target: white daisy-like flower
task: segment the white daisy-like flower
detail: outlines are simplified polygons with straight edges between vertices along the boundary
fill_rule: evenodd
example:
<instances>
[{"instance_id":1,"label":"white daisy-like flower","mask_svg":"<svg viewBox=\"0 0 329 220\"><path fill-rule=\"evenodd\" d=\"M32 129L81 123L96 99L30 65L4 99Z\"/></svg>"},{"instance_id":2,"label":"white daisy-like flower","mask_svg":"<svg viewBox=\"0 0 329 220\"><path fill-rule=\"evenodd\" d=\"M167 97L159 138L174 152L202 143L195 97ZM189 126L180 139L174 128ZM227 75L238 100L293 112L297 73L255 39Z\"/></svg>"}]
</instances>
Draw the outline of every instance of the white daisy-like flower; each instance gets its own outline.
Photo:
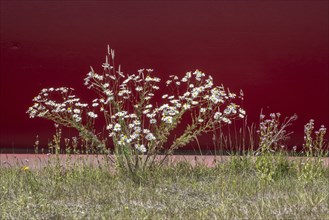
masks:
<instances>
[{"instance_id":1,"label":"white daisy-like flower","mask_svg":"<svg viewBox=\"0 0 329 220\"><path fill-rule=\"evenodd\" d=\"M121 117L123 117L127 115L127 111L120 111L122 112L118 112L114 115Z\"/></svg>"},{"instance_id":2,"label":"white daisy-like flower","mask_svg":"<svg viewBox=\"0 0 329 220\"><path fill-rule=\"evenodd\" d=\"M130 135L131 140L139 139L139 134L135 133L134 133Z\"/></svg>"},{"instance_id":3,"label":"white daisy-like flower","mask_svg":"<svg viewBox=\"0 0 329 220\"><path fill-rule=\"evenodd\" d=\"M223 117L222 120L224 122L230 124L232 123L231 120L225 117Z\"/></svg>"},{"instance_id":4,"label":"white daisy-like flower","mask_svg":"<svg viewBox=\"0 0 329 220\"><path fill-rule=\"evenodd\" d=\"M185 103L183 106L183 109L186 110L190 108L191 106L189 104Z\"/></svg>"},{"instance_id":5,"label":"white daisy-like flower","mask_svg":"<svg viewBox=\"0 0 329 220\"><path fill-rule=\"evenodd\" d=\"M153 78L149 76L148 75L145 79L146 82L153 81Z\"/></svg>"},{"instance_id":6,"label":"white daisy-like flower","mask_svg":"<svg viewBox=\"0 0 329 220\"><path fill-rule=\"evenodd\" d=\"M163 118L162 116L162 121L163 121L168 124L172 124L173 120L174 119L170 116L164 116Z\"/></svg>"},{"instance_id":7,"label":"white daisy-like flower","mask_svg":"<svg viewBox=\"0 0 329 220\"><path fill-rule=\"evenodd\" d=\"M146 114L150 112L150 111L151 110L147 109L143 111L143 114Z\"/></svg>"},{"instance_id":8,"label":"white daisy-like flower","mask_svg":"<svg viewBox=\"0 0 329 220\"><path fill-rule=\"evenodd\" d=\"M146 134L150 133L150 130L148 129L143 129L143 133Z\"/></svg>"},{"instance_id":9,"label":"white daisy-like flower","mask_svg":"<svg viewBox=\"0 0 329 220\"><path fill-rule=\"evenodd\" d=\"M136 151L137 149L140 153L144 153L148 150L146 148L142 143L141 145L137 144L135 144L135 145Z\"/></svg>"},{"instance_id":10,"label":"white daisy-like flower","mask_svg":"<svg viewBox=\"0 0 329 220\"><path fill-rule=\"evenodd\" d=\"M72 118L73 116L73 119L77 122L79 122L83 119L77 114L73 114Z\"/></svg>"},{"instance_id":11,"label":"white daisy-like flower","mask_svg":"<svg viewBox=\"0 0 329 220\"><path fill-rule=\"evenodd\" d=\"M146 117L151 118L153 118L157 115L154 113L148 113L150 114L146 114Z\"/></svg>"},{"instance_id":12,"label":"white daisy-like flower","mask_svg":"<svg viewBox=\"0 0 329 220\"><path fill-rule=\"evenodd\" d=\"M231 108L227 108L224 110L224 114L230 114L231 112Z\"/></svg>"},{"instance_id":13,"label":"white daisy-like flower","mask_svg":"<svg viewBox=\"0 0 329 220\"><path fill-rule=\"evenodd\" d=\"M93 112L88 112L87 115L92 118L96 118L99 116Z\"/></svg>"},{"instance_id":14,"label":"white daisy-like flower","mask_svg":"<svg viewBox=\"0 0 329 220\"><path fill-rule=\"evenodd\" d=\"M206 75L202 72L198 70L196 70L193 74L194 76L195 74L197 78L200 78Z\"/></svg>"},{"instance_id":15,"label":"white daisy-like flower","mask_svg":"<svg viewBox=\"0 0 329 220\"><path fill-rule=\"evenodd\" d=\"M217 112L214 114L214 119L217 120L219 120L222 114L223 113Z\"/></svg>"},{"instance_id":16,"label":"white daisy-like flower","mask_svg":"<svg viewBox=\"0 0 329 220\"><path fill-rule=\"evenodd\" d=\"M183 96L183 97L187 97L192 93L188 92L185 92Z\"/></svg>"},{"instance_id":17,"label":"white daisy-like flower","mask_svg":"<svg viewBox=\"0 0 329 220\"><path fill-rule=\"evenodd\" d=\"M140 134L142 130L141 127L137 126L134 128L134 132L139 134L139 132Z\"/></svg>"},{"instance_id":18,"label":"white daisy-like flower","mask_svg":"<svg viewBox=\"0 0 329 220\"><path fill-rule=\"evenodd\" d=\"M141 123L139 120L135 120L134 119L133 124L138 125L142 124Z\"/></svg>"},{"instance_id":19,"label":"white daisy-like flower","mask_svg":"<svg viewBox=\"0 0 329 220\"><path fill-rule=\"evenodd\" d=\"M111 96L113 96L113 91L111 90L105 90L104 92L106 95L110 97Z\"/></svg>"},{"instance_id":20,"label":"white daisy-like flower","mask_svg":"<svg viewBox=\"0 0 329 220\"><path fill-rule=\"evenodd\" d=\"M145 136L145 140L146 139L149 141L156 140L155 136L151 133L149 133Z\"/></svg>"},{"instance_id":21,"label":"white daisy-like flower","mask_svg":"<svg viewBox=\"0 0 329 220\"><path fill-rule=\"evenodd\" d=\"M121 131L121 125L117 123L114 125L113 131L117 131L115 132L120 131Z\"/></svg>"}]
</instances>

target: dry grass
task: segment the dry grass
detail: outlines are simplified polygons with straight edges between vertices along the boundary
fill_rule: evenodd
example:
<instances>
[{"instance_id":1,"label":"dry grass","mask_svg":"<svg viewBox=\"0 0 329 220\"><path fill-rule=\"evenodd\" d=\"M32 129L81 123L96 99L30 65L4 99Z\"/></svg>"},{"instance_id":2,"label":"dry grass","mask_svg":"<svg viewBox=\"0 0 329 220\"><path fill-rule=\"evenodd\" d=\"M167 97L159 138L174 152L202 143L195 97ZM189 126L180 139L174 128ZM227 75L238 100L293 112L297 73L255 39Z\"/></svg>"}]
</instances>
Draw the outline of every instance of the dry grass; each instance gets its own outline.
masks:
<instances>
[{"instance_id":1,"label":"dry grass","mask_svg":"<svg viewBox=\"0 0 329 220\"><path fill-rule=\"evenodd\" d=\"M201 164L193 167L188 163L183 162L165 167L159 168L141 174L139 181L134 181L124 172L108 172L109 168L105 165L101 167L91 167L80 163L69 169L53 166L47 166L40 170L23 170L19 168L0 168L0 198L0 219L7 219L243 219L329 219L329 169L315 164L314 166L321 170L322 175L301 179L302 165L295 162L285 164L285 160L278 158L278 163L273 167L281 167L273 169L278 173L270 182L260 178L254 162L246 157L230 161L211 169Z\"/></svg>"}]
</instances>

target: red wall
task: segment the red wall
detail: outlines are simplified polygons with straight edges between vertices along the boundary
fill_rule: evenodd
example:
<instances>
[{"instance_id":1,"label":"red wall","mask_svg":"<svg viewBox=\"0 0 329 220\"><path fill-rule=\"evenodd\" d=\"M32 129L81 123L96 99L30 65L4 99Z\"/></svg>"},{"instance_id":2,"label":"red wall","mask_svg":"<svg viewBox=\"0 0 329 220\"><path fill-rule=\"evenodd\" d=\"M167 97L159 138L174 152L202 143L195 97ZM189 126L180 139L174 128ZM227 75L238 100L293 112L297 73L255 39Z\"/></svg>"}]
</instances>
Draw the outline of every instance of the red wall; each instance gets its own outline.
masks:
<instances>
[{"instance_id":1,"label":"red wall","mask_svg":"<svg viewBox=\"0 0 329 220\"><path fill-rule=\"evenodd\" d=\"M14 147L21 148L32 147L37 133L40 137L41 145L45 146L53 131L52 123L41 119L29 119L25 112L32 103L32 99L43 87L58 86L75 87L80 95L89 91L83 87L83 79L90 65L99 70L105 54L107 43L116 50L116 62L122 64L124 73L134 73L138 68L146 67L153 68L158 75L163 78L170 74L182 75L187 71L198 69L213 75L217 83L221 83L235 91L243 88L246 98L244 104L249 116L249 121L257 121L261 107L266 113L281 112L285 117L297 113L299 118L292 128L295 132L291 140L301 145L303 136L303 125L311 118L315 119L316 126L329 125L328 62L328 1L265 1L147 2L139 3L135 2L75 1L70 2L50 1L1 1L0 29L1 33L0 84L0 98L1 102L0 117L0 148Z\"/></svg>"}]
</instances>

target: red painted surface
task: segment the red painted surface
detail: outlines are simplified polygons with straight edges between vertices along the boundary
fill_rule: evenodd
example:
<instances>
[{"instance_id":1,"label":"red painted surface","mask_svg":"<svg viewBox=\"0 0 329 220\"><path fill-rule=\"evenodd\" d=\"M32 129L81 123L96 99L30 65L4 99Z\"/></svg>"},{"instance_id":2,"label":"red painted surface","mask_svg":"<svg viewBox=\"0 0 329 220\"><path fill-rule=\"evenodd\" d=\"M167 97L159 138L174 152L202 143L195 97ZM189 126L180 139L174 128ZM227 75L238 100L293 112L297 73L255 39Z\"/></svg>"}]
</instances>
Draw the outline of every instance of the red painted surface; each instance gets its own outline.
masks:
<instances>
[{"instance_id":1,"label":"red painted surface","mask_svg":"<svg viewBox=\"0 0 329 220\"><path fill-rule=\"evenodd\" d=\"M91 92L83 87L83 79L90 65L99 70L105 54L107 43L116 50L116 62L121 64L125 73L135 73L138 68L153 68L158 75L164 79L170 74L182 75L187 71L198 69L214 76L216 83L221 83L235 91L244 90L245 96L244 106L249 116L249 121L257 121L261 107L266 113L281 112L285 117L297 113L299 118L292 128L295 132L291 139L293 143L302 144L303 126L310 118L314 118L317 126L329 125L328 62L328 1L250 1L168 2L136 2L76 1L67 2L55 1L0 1L0 47L0 98L1 102L0 119L0 148L20 148L33 147L35 136L39 135L41 143L45 147L54 130L51 123L41 119L30 120L25 112L32 103L32 99L42 88L62 86L74 87L81 96L88 97L85 93ZM208 145L212 140L205 138L202 145Z\"/></svg>"}]
</instances>

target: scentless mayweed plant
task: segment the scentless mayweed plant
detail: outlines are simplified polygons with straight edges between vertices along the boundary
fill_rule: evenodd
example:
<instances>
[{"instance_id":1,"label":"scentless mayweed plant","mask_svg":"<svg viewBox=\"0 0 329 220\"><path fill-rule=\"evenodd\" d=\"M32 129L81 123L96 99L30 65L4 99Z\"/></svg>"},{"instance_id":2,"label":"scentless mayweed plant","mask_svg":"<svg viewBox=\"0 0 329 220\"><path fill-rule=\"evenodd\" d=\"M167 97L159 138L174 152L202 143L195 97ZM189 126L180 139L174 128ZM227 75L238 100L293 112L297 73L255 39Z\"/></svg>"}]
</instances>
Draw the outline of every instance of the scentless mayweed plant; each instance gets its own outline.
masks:
<instances>
[{"instance_id":1,"label":"scentless mayweed plant","mask_svg":"<svg viewBox=\"0 0 329 220\"><path fill-rule=\"evenodd\" d=\"M119 64L117 69L114 64L114 51L108 46L106 61L102 66L103 70L101 74L96 73L92 67L84 80L84 85L99 96L90 103L83 103L73 94L74 89L65 87L55 88L45 88L33 99L34 103L27 112L31 118L39 117L47 119L65 127L75 128L79 133L82 139L89 142L91 146L100 149L107 149L113 145L117 165L129 171L133 174L154 164L154 158L162 151L166 155L172 154L174 150L186 145L203 133L212 132L224 125L231 124L233 119L244 118L245 112L234 100L243 98L242 91L238 96L222 86L214 86L212 77L200 71L188 72L181 78L172 74L167 81L161 84L161 79L153 74L153 69L141 69L135 74L129 75L122 72ZM161 100L156 100L156 93L162 84L166 86L168 93L160 94ZM178 125L183 128L182 132L171 140L169 136ZM104 123L105 133L97 131L94 125L97 120Z\"/></svg>"}]
</instances>

